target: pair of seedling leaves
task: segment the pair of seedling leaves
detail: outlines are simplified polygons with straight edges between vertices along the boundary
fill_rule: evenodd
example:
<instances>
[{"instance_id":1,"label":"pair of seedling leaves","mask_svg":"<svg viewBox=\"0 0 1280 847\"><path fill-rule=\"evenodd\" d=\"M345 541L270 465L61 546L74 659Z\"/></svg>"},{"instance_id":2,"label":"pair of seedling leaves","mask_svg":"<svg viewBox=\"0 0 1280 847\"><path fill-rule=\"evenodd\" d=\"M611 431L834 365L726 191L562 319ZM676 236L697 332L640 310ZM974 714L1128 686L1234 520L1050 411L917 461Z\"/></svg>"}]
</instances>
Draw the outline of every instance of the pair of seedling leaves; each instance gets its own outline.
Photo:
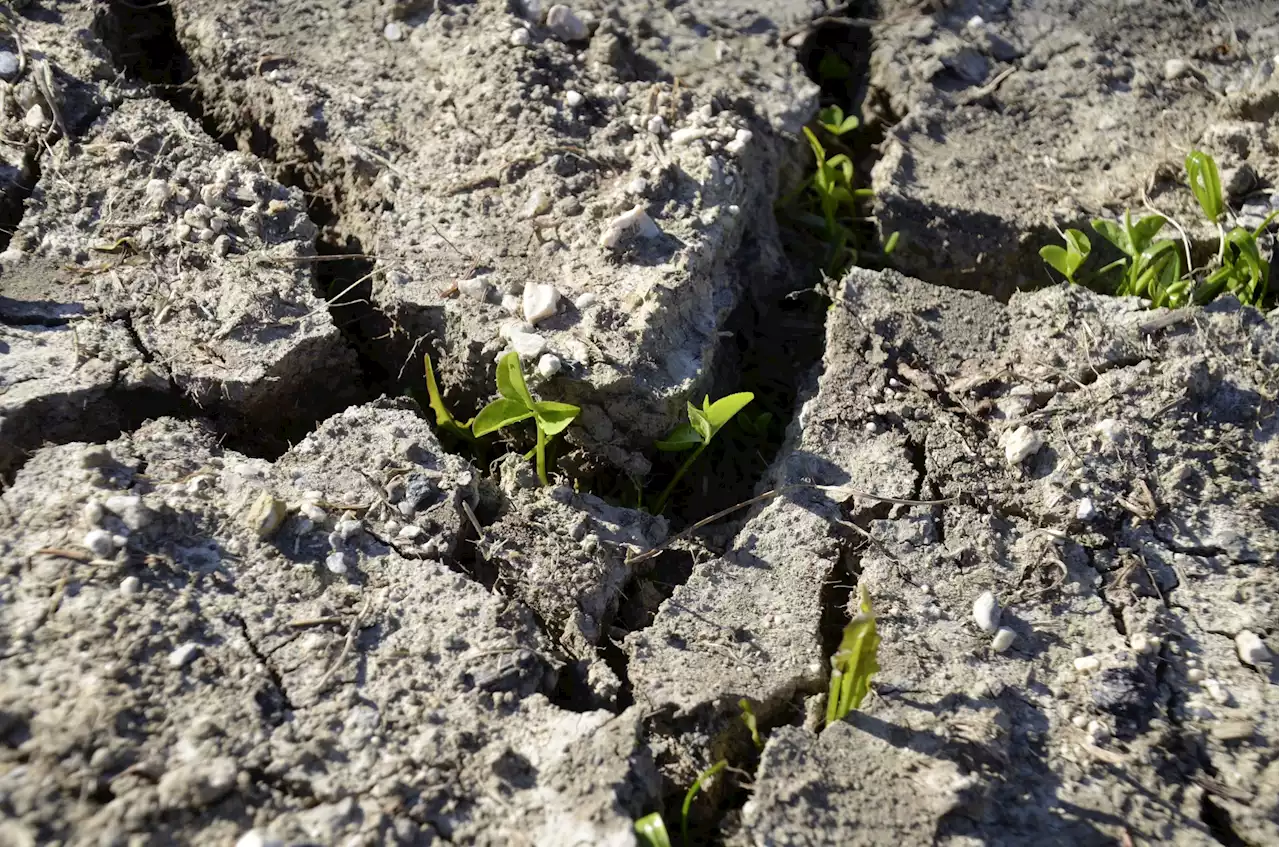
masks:
<instances>
[{"instance_id":1,"label":"pair of seedling leaves","mask_svg":"<svg viewBox=\"0 0 1280 847\"><path fill-rule=\"evenodd\" d=\"M1122 225L1108 220L1092 220L1092 228L1125 255L1093 273L1081 273L1092 249L1088 237L1077 229L1068 229L1063 233L1065 246L1048 245L1040 249L1041 257L1071 283L1103 288L1118 296L1137 296L1149 299L1153 307L1180 307L1191 300L1204 305L1226 290L1236 295L1241 301L1261 308L1267 297L1269 266L1258 251L1257 240L1275 217L1274 211L1253 233L1239 226L1226 233L1220 223L1227 211L1215 161L1208 154L1194 150L1186 156L1185 166L1191 190L1206 217L1218 227L1220 239L1215 269L1197 285L1195 278L1182 267L1182 255L1175 240L1155 238L1167 221L1160 214L1143 217L1135 223L1126 209ZM1116 270L1120 271L1119 281L1108 278Z\"/></svg>"},{"instance_id":2,"label":"pair of seedling leaves","mask_svg":"<svg viewBox=\"0 0 1280 847\"><path fill-rule=\"evenodd\" d=\"M534 421L537 433L535 452L539 479L544 485L548 484L545 455L547 442L568 427L581 411L579 406L554 401L534 400L525 382L518 354L513 351L505 354L498 360L496 378L499 397L488 404L469 422L459 423L444 404L429 356L424 357L429 404L435 415L437 427L473 443L481 437L529 419ZM729 395L714 402L705 396L702 408L687 403L689 423L683 424L655 446L666 452L692 451L654 505L654 514L661 513L677 483L720 430L755 397L749 391Z\"/></svg>"}]
</instances>

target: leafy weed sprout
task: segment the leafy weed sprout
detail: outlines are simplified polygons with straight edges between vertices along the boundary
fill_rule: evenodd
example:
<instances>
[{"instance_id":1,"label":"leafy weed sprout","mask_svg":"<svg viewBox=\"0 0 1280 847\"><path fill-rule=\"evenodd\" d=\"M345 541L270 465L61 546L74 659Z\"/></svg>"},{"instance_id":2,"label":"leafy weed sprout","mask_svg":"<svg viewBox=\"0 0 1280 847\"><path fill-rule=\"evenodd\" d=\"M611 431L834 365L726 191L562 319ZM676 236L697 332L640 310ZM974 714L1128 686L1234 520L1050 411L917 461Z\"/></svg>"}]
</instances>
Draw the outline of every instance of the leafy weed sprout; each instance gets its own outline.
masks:
<instances>
[{"instance_id":1,"label":"leafy weed sprout","mask_svg":"<svg viewBox=\"0 0 1280 847\"><path fill-rule=\"evenodd\" d=\"M705 783L728 766L728 760L721 759L699 774L686 793L682 804L681 815L681 836L683 847L689 847L690 843L688 827L688 818L693 801ZM634 829L646 847L671 847L670 837L660 813L654 812L634 821Z\"/></svg>"},{"instance_id":2,"label":"leafy weed sprout","mask_svg":"<svg viewBox=\"0 0 1280 847\"><path fill-rule=\"evenodd\" d=\"M430 407L434 414L437 427L441 430L458 436L469 442L475 443L476 437L472 431L472 420L461 424L454 418L445 405L436 380L432 363L429 354L424 356L426 382Z\"/></svg>"},{"instance_id":3,"label":"leafy weed sprout","mask_svg":"<svg viewBox=\"0 0 1280 847\"><path fill-rule=\"evenodd\" d=\"M755 398L751 392L741 392L725 396L712 403L706 395L701 409L691 403L687 403L689 422L678 427L666 438L656 443L657 449L666 452L693 451L681 465L654 504L653 514L661 514L677 484L719 431L740 411Z\"/></svg>"},{"instance_id":4,"label":"leafy weed sprout","mask_svg":"<svg viewBox=\"0 0 1280 847\"><path fill-rule=\"evenodd\" d=\"M842 719L852 710L858 708L870 689L870 679L879 669L877 655L880 638L876 629L876 621L869 593L864 585L859 585L859 611L845 628L840 645L831 660L832 668L825 724L830 725Z\"/></svg>"},{"instance_id":5,"label":"leafy weed sprout","mask_svg":"<svg viewBox=\"0 0 1280 847\"><path fill-rule=\"evenodd\" d=\"M749 700L746 698L742 698L738 701L741 712L741 718L748 730L752 739L753 743L758 751L763 749L763 742L760 735L757 720Z\"/></svg>"},{"instance_id":6,"label":"leafy weed sprout","mask_svg":"<svg viewBox=\"0 0 1280 847\"><path fill-rule=\"evenodd\" d=\"M580 414L580 408L570 404L551 401L535 401L529 391L524 379L518 354L512 350L498 360L496 380L499 397L492 401L481 410L472 422L472 433L476 438L498 431L516 423L532 418L536 428L536 467L538 476L543 485L548 485L546 462L546 446L550 439L564 430Z\"/></svg>"},{"instance_id":7,"label":"leafy weed sprout","mask_svg":"<svg viewBox=\"0 0 1280 847\"><path fill-rule=\"evenodd\" d=\"M1222 223L1229 213L1225 203L1216 162L1206 153L1192 149L1184 163L1190 188L1206 218L1217 227L1220 239L1216 256L1205 269L1183 268L1183 254L1174 240L1155 238L1168 220L1158 213L1133 221L1127 209L1121 223L1101 219L1090 222L1093 229L1121 252L1124 256L1091 273L1083 270L1092 249L1088 237L1077 229L1067 229L1063 234L1065 246L1047 245L1039 250L1042 259L1072 284L1080 284L1118 296L1137 296L1149 299L1152 307L1177 308L1192 302L1203 305L1228 290L1244 303L1262 309L1272 293L1268 285L1270 266L1261 256L1257 242L1277 215L1274 211L1252 232L1238 225L1227 232ZM1184 244L1187 260L1190 265L1190 248Z\"/></svg>"}]
</instances>

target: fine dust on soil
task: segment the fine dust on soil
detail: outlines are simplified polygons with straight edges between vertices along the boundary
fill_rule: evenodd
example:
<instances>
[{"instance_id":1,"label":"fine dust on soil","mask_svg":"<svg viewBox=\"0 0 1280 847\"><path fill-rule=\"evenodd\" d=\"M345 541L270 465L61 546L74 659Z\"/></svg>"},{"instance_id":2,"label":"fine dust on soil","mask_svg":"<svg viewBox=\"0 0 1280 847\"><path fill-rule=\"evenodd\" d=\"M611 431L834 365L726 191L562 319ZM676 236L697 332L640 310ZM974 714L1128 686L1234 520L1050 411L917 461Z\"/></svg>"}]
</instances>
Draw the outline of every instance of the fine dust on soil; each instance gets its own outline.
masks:
<instances>
[{"instance_id":1,"label":"fine dust on soil","mask_svg":"<svg viewBox=\"0 0 1280 847\"><path fill-rule=\"evenodd\" d=\"M689 845L1274 844L1280 834L1277 715L1277 319L1227 298L1203 308L1163 310L1048 283L1036 252L1059 228L1149 204L1187 223L1195 208L1175 166L1193 145L1219 158L1233 218L1254 227L1277 205L1276 17L1268 4L970 0L841 4L691 0L685 3L402 0L34 0L0 6L0 666L0 844L635 845L634 820L661 811L676 842L686 789L717 760L729 765L692 803ZM864 120L847 142L861 184L877 189L865 243L900 232L895 271L859 267L832 281L784 203L810 161L799 129L832 103ZM556 442L553 486L537 484L526 433L475 448L436 430L419 404L427 353L459 419L492 398L496 357L517 349L537 395L581 405L581 418ZM638 485L652 498L676 466L651 446L684 418L685 402L744 389L758 396L685 479L666 517L635 509ZM845 720L823 727L829 664L860 587L873 597L882 641L872 695ZM786 490L686 538L683 526L754 494ZM1217 234L1188 226L1189 249L1209 255ZM741 717L745 699L759 723L759 749Z\"/></svg>"}]
</instances>

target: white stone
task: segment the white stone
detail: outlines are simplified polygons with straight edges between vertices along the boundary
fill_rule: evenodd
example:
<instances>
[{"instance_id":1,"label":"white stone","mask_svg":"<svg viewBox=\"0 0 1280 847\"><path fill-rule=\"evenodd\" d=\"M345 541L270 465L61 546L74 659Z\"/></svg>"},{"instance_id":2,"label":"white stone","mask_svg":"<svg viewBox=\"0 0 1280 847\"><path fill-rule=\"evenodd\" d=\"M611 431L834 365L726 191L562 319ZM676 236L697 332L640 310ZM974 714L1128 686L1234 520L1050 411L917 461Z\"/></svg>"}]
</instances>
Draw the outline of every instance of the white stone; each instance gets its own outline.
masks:
<instances>
[{"instance_id":1,"label":"white stone","mask_svg":"<svg viewBox=\"0 0 1280 847\"><path fill-rule=\"evenodd\" d=\"M569 108L575 108L579 106L584 102L584 98L582 94L573 90L565 92L564 103Z\"/></svg>"},{"instance_id":2,"label":"white stone","mask_svg":"<svg viewBox=\"0 0 1280 847\"><path fill-rule=\"evenodd\" d=\"M664 118L660 115L655 115L650 117L647 123L647 129L651 134L658 135L662 135L666 132L667 126Z\"/></svg>"},{"instance_id":3,"label":"white stone","mask_svg":"<svg viewBox=\"0 0 1280 847\"><path fill-rule=\"evenodd\" d=\"M397 534L398 538L411 541L421 538L424 534L424 529L415 525L406 525Z\"/></svg>"},{"instance_id":4,"label":"white stone","mask_svg":"<svg viewBox=\"0 0 1280 847\"><path fill-rule=\"evenodd\" d=\"M41 104L38 103L31 106L23 118L23 123L28 127L34 129L43 129L48 123L48 119Z\"/></svg>"},{"instance_id":5,"label":"white stone","mask_svg":"<svg viewBox=\"0 0 1280 847\"><path fill-rule=\"evenodd\" d=\"M552 201L542 189L534 189L525 203L522 207L518 215L519 219L529 219L535 217L544 213L551 208Z\"/></svg>"},{"instance_id":6,"label":"white stone","mask_svg":"<svg viewBox=\"0 0 1280 847\"><path fill-rule=\"evenodd\" d=\"M344 541L348 540L361 530L362 526L360 520L349 519L345 519L337 522L335 526L335 530L341 537Z\"/></svg>"},{"instance_id":7,"label":"white stone","mask_svg":"<svg viewBox=\"0 0 1280 847\"><path fill-rule=\"evenodd\" d=\"M546 25L557 38L562 41L584 41L589 37L590 31L588 22L567 6L560 3L551 7L547 12Z\"/></svg>"},{"instance_id":8,"label":"white stone","mask_svg":"<svg viewBox=\"0 0 1280 847\"><path fill-rule=\"evenodd\" d=\"M515 331L510 334L509 341L511 348L523 359L533 359L542 355L546 349L546 340L541 334Z\"/></svg>"},{"instance_id":9,"label":"white stone","mask_svg":"<svg viewBox=\"0 0 1280 847\"><path fill-rule=\"evenodd\" d=\"M1164 80L1171 81L1178 79L1191 73L1193 69L1191 64L1187 60L1180 58L1173 58L1166 60L1163 69Z\"/></svg>"},{"instance_id":10,"label":"white stone","mask_svg":"<svg viewBox=\"0 0 1280 847\"><path fill-rule=\"evenodd\" d=\"M0 78L9 80L17 74L19 69L19 58L15 53L8 51L0 51Z\"/></svg>"},{"instance_id":11,"label":"white stone","mask_svg":"<svg viewBox=\"0 0 1280 847\"><path fill-rule=\"evenodd\" d=\"M487 301L490 285L482 279L470 278L457 281L457 286L461 294L472 300L479 302L483 302Z\"/></svg>"},{"instance_id":12,"label":"white stone","mask_svg":"<svg viewBox=\"0 0 1280 847\"><path fill-rule=\"evenodd\" d=\"M1206 679L1203 684L1211 699L1220 705L1228 705L1231 701L1232 695L1229 689L1219 681L1215 679Z\"/></svg>"},{"instance_id":13,"label":"white stone","mask_svg":"<svg viewBox=\"0 0 1280 847\"><path fill-rule=\"evenodd\" d=\"M1122 440L1124 436L1123 426L1120 421L1113 418L1108 418L1096 423L1093 429L1112 442L1118 442Z\"/></svg>"},{"instance_id":14,"label":"white stone","mask_svg":"<svg viewBox=\"0 0 1280 847\"><path fill-rule=\"evenodd\" d=\"M299 508L300 514L305 518L311 521L315 524L323 524L326 519L327 515L326 511L314 502L304 502Z\"/></svg>"},{"instance_id":15,"label":"white stone","mask_svg":"<svg viewBox=\"0 0 1280 847\"><path fill-rule=\"evenodd\" d=\"M1016 466L1024 460L1038 452L1045 443L1043 437L1027 426L1023 425L1011 431L1007 431L1000 437L1004 448L1006 462L1011 466Z\"/></svg>"},{"instance_id":16,"label":"white stone","mask_svg":"<svg viewBox=\"0 0 1280 847\"><path fill-rule=\"evenodd\" d=\"M1096 514L1096 509L1091 498L1085 498L1077 501L1076 512L1076 518L1081 521L1091 521Z\"/></svg>"},{"instance_id":17,"label":"white stone","mask_svg":"<svg viewBox=\"0 0 1280 847\"><path fill-rule=\"evenodd\" d=\"M339 575L345 574L348 569L346 554L342 551L334 551L327 556L325 563L328 570L332 573Z\"/></svg>"},{"instance_id":18,"label":"white stone","mask_svg":"<svg viewBox=\"0 0 1280 847\"><path fill-rule=\"evenodd\" d=\"M94 529L85 534L82 544L97 557L104 558L111 556L115 552L115 547L111 533L101 529Z\"/></svg>"},{"instance_id":19,"label":"white stone","mask_svg":"<svg viewBox=\"0 0 1280 847\"><path fill-rule=\"evenodd\" d=\"M167 659L169 666L176 669L184 667L192 661L200 651L200 646L192 642L187 642L174 649L169 655Z\"/></svg>"},{"instance_id":20,"label":"white stone","mask_svg":"<svg viewBox=\"0 0 1280 847\"><path fill-rule=\"evenodd\" d=\"M626 185L625 190L628 194L640 196L644 195L649 186L648 181L641 177L637 177L631 181Z\"/></svg>"},{"instance_id":21,"label":"white stone","mask_svg":"<svg viewBox=\"0 0 1280 847\"><path fill-rule=\"evenodd\" d=\"M582 311L588 308L595 303L598 299L594 293L586 292L578 297L574 302L574 306L578 311Z\"/></svg>"},{"instance_id":22,"label":"white stone","mask_svg":"<svg viewBox=\"0 0 1280 847\"><path fill-rule=\"evenodd\" d=\"M735 135L734 139L728 142L725 146L725 150L731 154L737 155L743 151L753 138L753 134L749 130L739 129Z\"/></svg>"},{"instance_id":23,"label":"white stone","mask_svg":"<svg viewBox=\"0 0 1280 847\"><path fill-rule=\"evenodd\" d=\"M649 239L662 234L642 205L637 204L630 210L623 213L611 221L603 228L599 241L600 246L607 248L614 248L626 234L634 232L638 237Z\"/></svg>"},{"instance_id":24,"label":"white stone","mask_svg":"<svg viewBox=\"0 0 1280 847\"><path fill-rule=\"evenodd\" d=\"M144 190L147 201L152 205L157 206L162 206L171 197L171 189L167 181L156 178L148 181Z\"/></svg>"},{"instance_id":25,"label":"white stone","mask_svg":"<svg viewBox=\"0 0 1280 847\"><path fill-rule=\"evenodd\" d=\"M95 500L89 500L83 508L82 515L85 525L92 528L100 525L105 515L105 511L100 503Z\"/></svg>"},{"instance_id":26,"label":"white stone","mask_svg":"<svg viewBox=\"0 0 1280 847\"><path fill-rule=\"evenodd\" d=\"M989 591L985 591L974 602L972 612L975 623L985 632L994 634L998 631L1001 614L1001 610L995 595Z\"/></svg>"},{"instance_id":27,"label":"white stone","mask_svg":"<svg viewBox=\"0 0 1280 847\"><path fill-rule=\"evenodd\" d=\"M516 27L511 33L509 37L509 41L512 46L520 47L527 46L531 40L531 36L528 30L523 27Z\"/></svg>"},{"instance_id":28,"label":"white stone","mask_svg":"<svg viewBox=\"0 0 1280 847\"><path fill-rule=\"evenodd\" d=\"M1186 673L1186 677L1189 682L1196 683L1200 683L1206 678L1206 674L1204 670L1199 668L1189 668Z\"/></svg>"},{"instance_id":29,"label":"white stone","mask_svg":"<svg viewBox=\"0 0 1280 847\"><path fill-rule=\"evenodd\" d=\"M1246 664L1256 667L1267 662L1270 658L1270 652L1259 636L1251 631L1245 630L1235 635L1235 642L1239 659Z\"/></svg>"},{"instance_id":30,"label":"white stone","mask_svg":"<svg viewBox=\"0 0 1280 847\"><path fill-rule=\"evenodd\" d=\"M1073 661L1073 665L1076 671L1080 673L1090 673L1099 669L1100 665L1100 660L1094 656L1077 657Z\"/></svg>"},{"instance_id":31,"label":"white stone","mask_svg":"<svg viewBox=\"0 0 1280 847\"><path fill-rule=\"evenodd\" d=\"M507 294L503 296L501 303L503 309L513 316L518 316L522 310L522 305L521 298L514 294Z\"/></svg>"},{"instance_id":32,"label":"white stone","mask_svg":"<svg viewBox=\"0 0 1280 847\"><path fill-rule=\"evenodd\" d=\"M391 22L385 25L383 32L384 36L388 41L395 42L401 41L404 37L403 27L398 22Z\"/></svg>"},{"instance_id":33,"label":"white stone","mask_svg":"<svg viewBox=\"0 0 1280 847\"><path fill-rule=\"evenodd\" d=\"M141 497L137 495L116 495L108 498L104 503L106 510L118 516L130 530L139 530L150 522L153 514L144 504Z\"/></svg>"},{"instance_id":34,"label":"white stone","mask_svg":"<svg viewBox=\"0 0 1280 847\"><path fill-rule=\"evenodd\" d=\"M685 127L673 132L670 139L672 144L676 146L690 144L697 140L704 138L708 133L707 129L702 127Z\"/></svg>"},{"instance_id":35,"label":"white stone","mask_svg":"<svg viewBox=\"0 0 1280 847\"><path fill-rule=\"evenodd\" d=\"M991 648L993 652L1000 653L1007 651L1012 645L1016 638L1016 634L1014 630L1006 627L1000 627L996 633L991 643Z\"/></svg>"},{"instance_id":36,"label":"white stone","mask_svg":"<svg viewBox=\"0 0 1280 847\"><path fill-rule=\"evenodd\" d=\"M524 289L522 299L524 318L530 324L535 326L538 322L554 315L561 295L554 285L546 283L527 283Z\"/></svg>"},{"instance_id":37,"label":"white stone","mask_svg":"<svg viewBox=\"0 0 1280 847\"><path fill-rule=\"evenodd\" d=\"M256 830L249 830L242 835L235 843L235 847L284 847L284 841Z\"/></svg>"},{"instance_id":38,"label":"white stone","mask_svg":"<svg viewBox=\"0 0 1280 847\"><path fill-rule=\"evenodd\" d=\"M562 364L560 358L553 354L548 353L541 356L537 365L537 369L540 375L544 378L549 379L561 370Z\"/></svg>"},{"instance_id":39,"label":"white stone","mask_svg":"<svg viewBox=\"0 0 1280 847\"><path fill-rule=\"evenodd\" d=\"M123 596L134 596L140 593L142 589L139 578L131 575L124 578L120 583L119 590Z\"/></svg>"}]
</instances>

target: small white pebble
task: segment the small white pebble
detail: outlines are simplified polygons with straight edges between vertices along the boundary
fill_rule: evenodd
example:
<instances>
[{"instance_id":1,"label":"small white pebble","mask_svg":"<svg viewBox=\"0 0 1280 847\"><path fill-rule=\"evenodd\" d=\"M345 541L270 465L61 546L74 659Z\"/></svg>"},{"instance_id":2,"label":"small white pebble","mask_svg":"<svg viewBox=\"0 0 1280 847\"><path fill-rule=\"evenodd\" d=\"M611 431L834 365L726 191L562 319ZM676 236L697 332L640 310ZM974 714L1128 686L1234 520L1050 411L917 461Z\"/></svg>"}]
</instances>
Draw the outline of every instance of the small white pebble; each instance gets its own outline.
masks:
<instances>
[{"instance_id":1,"label":"small white pebble","mask_svg":"<svg viewBox=\"0 0 1280 847\"><path fill-rule=\"evenodd\" d=\"M542 377L548 379L560 371L562 363L559 357L550 353L541 356L538 361L537 370Z\"/></svg>"},{"instance_id":2,"label":"small white pebble","mask_svg":"<svg viewBox=\"0 0 1280 847\"><path fill-rule=\"evenodd\" d=\"M873 421L869 421L864 424L864 430L869 433L875 434L878 428L876 423Z\"/></svg>"},{"instance_id":3,"label":"small white pebble","mask_svg":"<svg viewBox=\"0 0 1280 847\"><path fill-rule=\"evenodd\" d=\"M658 135L662 135L666 132L667 126L664 118L660 115L654 115L648 120L646 128L651 134Z\"/></svg>"},{"instance_id":4,"label":"small white pebble","mask_svg":"<svg viewBox=\"0 0 1280 847\"><path fill-rule=\"evenodd\" d=\"M528 30L523 27L518 27L510 32L509 41L512 46L519 47L527 46L531 40L531 36Z\"/></svg>"},{"instance_id":5,"label":"small white pebble","mask_svg":"<svg viewBox=\"0 0 1280 847\"><path fill-rule=\"evenodd\" d=\"M1256 667L1270 661L1270 652L1259 636L1245 629L1236 635L1235 642L1239 659L1246 664Z\"/></svg>"},{"instance_id":6,"label":"small white pebble","mask_svg":"<svg viewBox=\"0 0 1280 847\"><path fill-rule=\"evenodd\" d=\"M1078 713L1072 716L1071 721L1072 725L1081 729L1085 729L1089 722L1089 718L1084 714Z\"/></svg>"},{"instance_id":7,"label":"small white pebble","mask_svg":"<svg viewBox=\"0 0 1280 847\"><path fill-rule=\"evenodd\" d=\"M1100 665L1100 660L1094 656L1084 656L1073 659L1073 664L1076 671L1080 673L1090 673L1099 669Z\"/></svg>"},{"instance_id":8,"label":"small white pebble","mask_svg":"<svg viewBox=\"0 0 1280 847\"><path fill-rule=\"evenodd\" d=\"M1096 514L1096 510L1093 502L1091 498L1086 497L1079 500L1076 505L1076 518L1081 521L1091 521Z\"/></svg>"},{"instance_id":9,"label":"small white pebble","mask_svg":"<svg viewBox=\"0 0 1280 847\"><path fill-rule=\"evenodd\" d=\"M91 530L84 534L84 546L100 559L104 559L115 552L115 543L111 538L110 532L103 530Z\"/></svg>"},{"instance_id":10,"label":"small white pebble","mask_svg":"<svg viewBox=\"0 0 1280 847\"><path fill-rule=\"evenodd\" d=\"M398 532L397 537L404 540L413 541L422 537L425 533L421 527L414 525L406 525Z\"/></svg>"},{"instance_id":11,"label":"small white pebble","mask_svg":"<svg viewBox=\"0 0 1280 847\"><path fill-rule=\"evenodd\" d=\"M1206 679L1203 684L1211 699L1222 706L1231 703L1232 695L1229 689L1219 681L1214 679Z\"/></svg>"},{"instance_id":12,"label":"small white pebble","mask_svg":"<svg viewBox=\"0 0 1280 847\"><path fill-rule=\"evenodd\" d=\"M149 180L144 190L145 197L150 204L158 207L167 202L171 195L171 189L169 185L165 180L156 178Z\"/></svg>"},{"instance_id":13,"label":"small white pebble","mask_svg":"<svg viewBox=\"0 0 1280 847\"><path fill-rule=\"evenodd\" d=\"M119 590L122 595L127 596L134 596L140 593L142 588L139 578L131 575L124 578L119 585Z\"/></svg>"},{"instance_id":14,"label":"small white pebble","mask_svg":"<svg viewBox=\"0 0 1280 847\"><path fill-rule=\"evenodd\" d=\"M510 333L509 340L510 346L523 359L534 359L542 355L546 349L546 340L541 334L518 331Z\"/></svg>"},{"instance_id":15,"label":"small white pebble","mask_svg":"<svg viewBox=\"0 0 1280 847\"><path fill-rule=\"evenodd\" d=\"M554 285L543 283L527 283L524 288L522 300L524 317L528 323L535 326L540 321L553 316L556 312L560 296L559 292Z\"/></svg>"},{"instance_id":16,"label":"small white pebble","mask_svg":"<svg viewBox=\"0 0 1280 847\"><path fill-rule=\"evenodd\" d=\"M584 41L590 36L589 23L567 6L559 4L548 9L546 21L547 28L561 41Z\"/></svg>"},{"instance_id":17,"label":"small white pebble","mask_svg":"<svg viewBox=\"0 0 1280 847\"><path fill-rule=\"evenodd\" d=\"M327 568L331 573L339 575L345 574L348 569L346 554L342 551L334 551L327 556L325 563Z\"/></svg>"},{"instance_id":18,"label":"small white pebble","mask_svg":"<svg viewBox=\"0 0 1280 847\"><path fill-rule=\"evenodd\" d=\"M82 513L83 520L86 526L91 527L96 527L100 525L105 515L105 511L100 503L94 499L85 504Z\"/></svg>"},{"instance_id":19,"label":"small white pebble","mask_svg":"<svg viewBox=\"0 0 1280 847\"><path fill-rule=\"evenodd\" d=\"M584 98L582 94L574 90L570 90L565 93L564 100L565 105L569 108L575 108L579 106L584 102Z\"/></svg>"},{"instance_id":20,"label":"small white pebble","mask_svg":"<svg viewBox=\"0 0 1280 847\"><path fill-rule=\"evenodd\" d=\"M662 233L642 205L636 205L630 210L623 213L612 220L603 228L599 241L600 246L606 248L614 248L628 234L634 232L638 237L649 239L656 237Z\"/></svg>"},{"instance_id":21,"label":"small white pebble","mask_svg":"<svg viewBox=\"0 0 1280 847\"><path fill-rule=\"evenodd\" d=\"M323 524L327 517L326 511L314 502L305 502L299 507L299 511L302 516L316 524Z\"/></svg>"},{"instance_id":22,"label":"small white pebble","mask_svg":"<svg viewBox=\"0 0 1280 847\"><path fill-rule=\"evenodd\" d=\"M391 22L385 25L383 32L385 38L391 42L398 42L402 40L404 36L403 26L396 22Z\"/></svg>"},{"instance_id":23,"label":"small white pebble","mask_svg":"<svg viewBox=\"0 0 1280 847\"><path fill-rule=\"evenodd\" d=\"M458 280L457 285L458 289L461 294L469 299L479 302L483 302L487 301L490 285L482 279L471 278L467 279Z\"/></svg>"},{"instance_id":24,"label":"small white pebble","mask_svg":"<svg viewBox=\"0 0 1280 847\"><path fill-rule=\"evenodd\" d=\"M185 667L188 664L196 657L200 650L200 646L192 642L187 642L174 649L168 656L167 661L170 667L177 669Z\"/></svg>"},{"instance_id":25,"label":"small white pebble","mask_svg":"<svg viewBox=\"0 0 1280 847\"><path fill-rule=\"evenodd\" d=\"M594 293L586 292L578 297L574 302L574 306L578 311L582 311L588 308L597 301L597 297Z\"/></svg>"},{"instance_id":26,"label":"small white pebble","mask_svg":"<svg viewBox=\"0 0 1280 847\"><path fill-rule=\"evenodd\" d=\"M649 185L647 180L642 177L636 177L625 186L625 192L631 195L642 196L647 192Z\"/></svg>"},{"instance_id":27,"label":"small white pebble","mask_svg":"<svg viewBox=\"0 0 1280 847\"><path fill-rule=\"evenodd\" d=\"M518 217L523 220L534 218L548 211L552 205L551 198L541 189L534 189L519 212Z\"/></svg>"},{"instance_id":28,"label":"small white pebble","mask_svg":"<svg viewBox=\"0 0 1280 847\"><path fill-rule=\"evenodd\" d=\"M1015 641L1016 635L1015 631L1006 627L1001 627L996 633L992 640L991 645L992 652L1000 653L1007 651Z\"/></svg>"},{"instance_id":29,"label":"small white pebble","mask_svg":"<svg viewBox=\"0 0 1280 847\"><path fill-rule=\"evenodd\" d=\"M225 257L230 254L233 244L232 239L226 235L220 235L215 240L213 244L213 252L218 257Z\"/></svg>"},{"instance_id":30,"label":"small white pebble","mask_svg":"<svg viewBox=\"0 0 1280 847\"><path fill-rule=\"evenodd\" d=\"M48 119L41 104L38 103L31 106L23 118L23 122L27 127L38 130L43 128L48 124Z\"/></svg>"},{"instance_id":31,"label":"small white pebble","mask_svg":"<svg viewBox=\"0 0 1280 847\"><path fill-rule=\"evenodd\" d=\"M737 204L729 204L726 208L730 215L736 216L740 214L741 210Z\"/></svg>"},{"instance_id":32,"label":"small white pebble","mask_svg":"<svg viewBox=\"0 0 1280 847\"><path fill-rule=\"evenodd\" d=\"M1113 418L1107 418L1095 424L1094 430L1112 442L1118 442L1122 440L1124 436L1123 426L1120 421Z\"/></svg>"},{"instance_id":33,"label":"small white pebble","mask_svg":"<svg viewBox=\"0 0 1280 847\"><path fill-rule=\"evenodd\" d=\"M349 519L345 519L337 522L335 526L335 530L341 537L345 541L349 539L362 529L362 525L359 520Z\"/></svg>"},{"instance_id":34,"label":"small white pebble","mask_svg":"<svg viewBox=\"0 0 1280 847\"><path fill-rule=\"evenodd\" d=\"M995 595L989 591L985 591L974 602L972 611L975 623L985 632L994 634L998 631L1001 614L1001 610Z\"/></svg>"},{"instance_id":35,"label":"small white pebble","mask_svg":"<svg viewBox=\"0 0 1280 847\"><path fill-rule=\"evenodd\" d=\"M235 843L235 847L284 847L284 842L279 839L255 830L249 830L240 837Z\"/></svg>"},{"instance_id":36,"label":"small white pebble","mask_svg":"<svg viewBox=\"0 0 1280 847\"><path fill-rule=\"evenodd\" d=\"M1166 60L1163 70L1163 75L1166 81L1173 81L1189 74L1192 70L1192 66L1187 60L1180 58L1173 58Z\"/></svg>"},{"instance_id":37,"label":"small white pebble","mask_svg":"<svg viewBox=\"0 0 1280 847\"><path fill-rule=\"evenodd\" d=\"M1015 466L1041 449L1045 443L1043 437L1027 426L1023 425L1014 430L1003 433L1000 440L1004 448L1005 458L1008 465Z\"/></svg>"},{"instance_id":38,"label":"small white pebble","mask_svg":"<svg viewBox=\"0 0 1280 847\"><path fill-rule=\"evenodd\" d=\"M1187 671L1186 676L1188 681L1194 683L1200 683L1206 678L1206 674L1204 670L1199 668L1191 668Z\"/></svg>"},{"instance_id":39,"label":"small white pebble","mask_svg":"<svg viewBox=\"0 0 1280 847\"><path fill-rule=\"evenodd\" d=\"M522 305L521 298L514 294L507 294L502 297L501 304L503 309L510 314L514 316L519 316L522 310Z\"/></svg>"},{"instance_id":40,"label":"small white pebble","mask_svg":"<svg viewBox=\"0 0 1280 847\"><path fill-rule=\"evenodd\" d=\"M702 127L685 127L673 132L670 139L672 144L677 146L690 144L698 140L703 138L708 134L706 129Z\"/></svg>"}]
</instances>

